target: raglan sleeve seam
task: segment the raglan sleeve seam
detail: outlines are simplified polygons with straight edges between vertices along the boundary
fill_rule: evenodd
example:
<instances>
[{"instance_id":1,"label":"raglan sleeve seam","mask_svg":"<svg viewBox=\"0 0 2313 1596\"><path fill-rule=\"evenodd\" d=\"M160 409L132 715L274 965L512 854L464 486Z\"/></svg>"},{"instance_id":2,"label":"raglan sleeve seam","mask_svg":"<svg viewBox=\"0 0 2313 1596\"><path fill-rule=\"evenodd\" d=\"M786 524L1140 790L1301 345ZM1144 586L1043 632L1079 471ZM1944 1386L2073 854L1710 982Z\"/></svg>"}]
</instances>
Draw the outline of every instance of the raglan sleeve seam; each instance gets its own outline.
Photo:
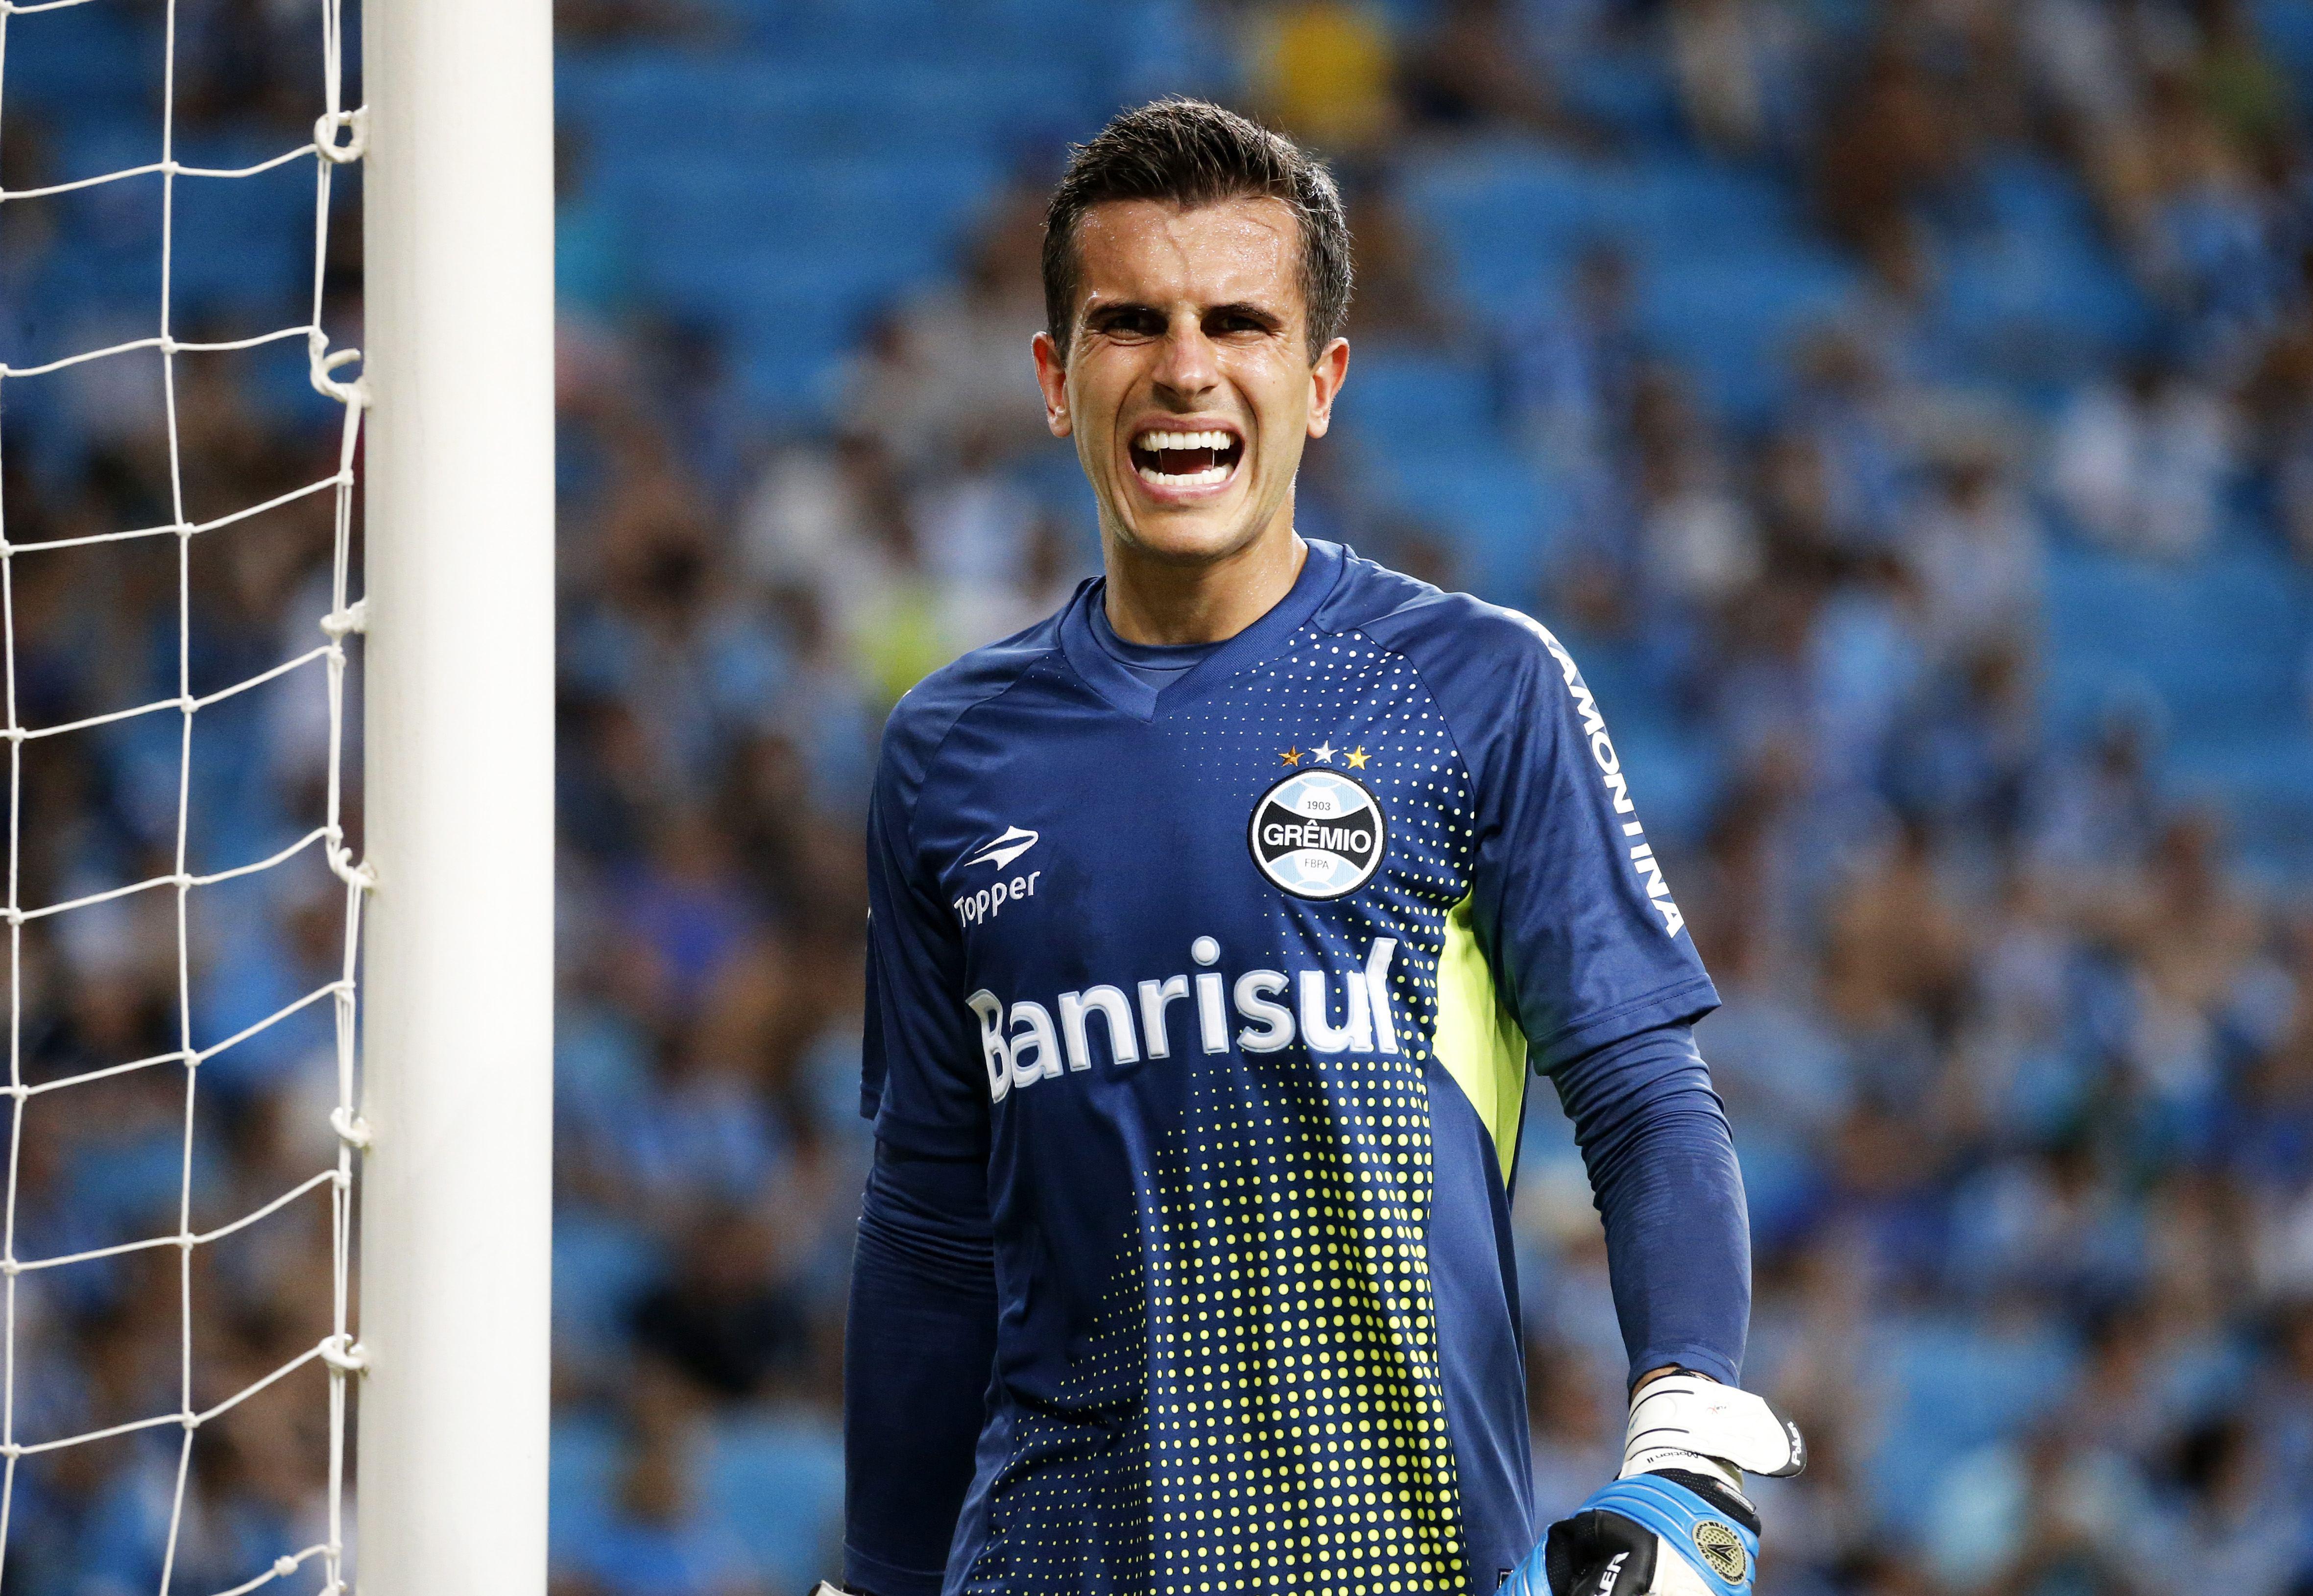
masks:
<instances>
[{"instance_id":1,"label":"raglan sleeve seam","mask_svg":"<svg viewBox=\"0 0 2313 1596\"><path fill-rule=\"evenodd\" d=\"M1041 653L1003 683L963 705L949 719L937 739L926 752L919 773L905 803L903 839L911 867L919 856L915 830L918 795L928 785L934 771L959 727L968 717L1009 693L1045 664L1050 651Z\"/></svg>"},{"instance_id":2,"label":"raglan sleeve seam","mask_svg":"<svg viewBox=\"0 0 2313 1596\"><path fill-rule=\"evenodd\" d=\"M1693 1019L1717 1005L1716 990L1706 973L1667 983L1609 1007L1571 1018L1540 1036L1528 1036L1529 1055L1537 1070L1554 1069L1567 1060L1551 1058L1573 1040L1581 1043L1578 1053L1588 1053L1653 1025ZM1437 711L1470 783L1474 820L1485 808L1479 769L1464 750L1471 745L1456 726L1456 716L1412 653L1402 646L1370 639L1411 668ZM1553 717L1544 715L1535 696L1561 673L1542 668L1551 652L1528 622L1518 628L1535 650L1512 688L1517 712L1549 727L1553 759L1563 754ZM1476 850L1473 851L1471 887L1475 887ZM1496 971L1497 981L1508 981L1508 971ZM1601 1036L1602 1029L1623 1027Z\"/></svg>"},{"instance_id":3,"label":"raglan sleeve seam","mask_svg":"<svg viewBox=\"0 0 2313 1596\"><path fill-rule=\"evenodd\" d=\"M898 856L889 888L902 903L927 905L945 931L947 927L937 891L931 889L917 833L917 815L920 799L955 732L969 715L1002 697L1043 664L1046 656L1039 655L1007 680L958 709L924 754L910 780L902 771L893 770L892 801L898 808L896 833L888 844ZM910 1148L933 1157L967 1156L981 1150L984 1130L978 1126L965 1133L950 1124L915 1118L891 1107L888 1077L872 1083L862 1074L859 1110L883 1139L888 1131L900 1133ZM893 759L888 731L884 760ZM921 913L920 908L902 908L901 913ZM894 1001L885 993L883 1003Z\"/></svg>"},{"instance_id":4,"label":"raglan sleeve seam","mask_svg":"<svg viewBox=\"0 0 2313 1596\"><path fill-rule=\"evenodd\" d=\"M1464 750L1464 739L1456 730L1443 697L1430 682L1418 661L1409 652L1396 645L1381 642L1368 632L1360 631L1359 635L1378 648L1403 663L1412 674L1425 694L1437 710L1456 760L1460 765L1469 784L1473 806L1477 804L1480 788L1478 771Z\"/></svg>"}]
</instances>

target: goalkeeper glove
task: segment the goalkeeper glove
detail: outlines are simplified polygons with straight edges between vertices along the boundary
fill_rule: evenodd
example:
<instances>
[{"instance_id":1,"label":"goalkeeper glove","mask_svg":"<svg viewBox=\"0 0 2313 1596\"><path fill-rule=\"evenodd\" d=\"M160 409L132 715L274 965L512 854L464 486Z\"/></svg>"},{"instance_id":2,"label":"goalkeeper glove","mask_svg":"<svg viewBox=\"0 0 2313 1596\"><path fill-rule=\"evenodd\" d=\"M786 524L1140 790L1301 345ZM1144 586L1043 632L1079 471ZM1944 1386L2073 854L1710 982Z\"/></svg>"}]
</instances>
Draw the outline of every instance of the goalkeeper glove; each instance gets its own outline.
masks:
<instances>
[{"instance_id":1,"label":"goalkeeper glove","mask_svg":"<svg viewBox=\"0 0 2313 1596\"><path fill-rule=\"evenodd\" d=\"M1555 1525L1504 1588L1504 1596L1747 1596L1755 1581L1760 1525L1755 1509L1739 1489L1744 1468L1777 1477L1798 1474L1804 1466L1804 1446L1798 1430L1755 1396L1683 1371L1649 1382L1632 1400L1622 1476Z\"/></svg>"}]
</instances>

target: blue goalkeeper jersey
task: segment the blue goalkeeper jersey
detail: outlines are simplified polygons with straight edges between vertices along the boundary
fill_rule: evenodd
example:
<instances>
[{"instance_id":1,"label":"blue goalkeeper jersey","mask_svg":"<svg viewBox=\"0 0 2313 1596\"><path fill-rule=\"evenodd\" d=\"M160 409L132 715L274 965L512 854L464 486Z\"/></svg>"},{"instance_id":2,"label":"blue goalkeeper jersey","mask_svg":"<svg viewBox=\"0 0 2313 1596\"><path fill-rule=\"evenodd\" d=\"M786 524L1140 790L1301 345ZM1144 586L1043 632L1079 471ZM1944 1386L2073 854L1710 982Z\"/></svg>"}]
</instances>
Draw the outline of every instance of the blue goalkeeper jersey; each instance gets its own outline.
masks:
<instances>
[{"instance_id":1,"label":"blue goalkeeper jersey","mask_svg":"<svg viewBox=\"0 0 2313 1596\"><path fill-rule=\"evenodd\" d=\"M883 1141L917 1155L986 1160L1000 1313L985 1429L949 1560L945 1592L1489 1592L1535 1544L1508 1195L1529 1065L1546 1070L1644 1029L1699 1018L1717 1002L1637 816L1613 743L1570 657L1540 624L1315 542L1288 597L1159 690L1098 645L1088 618L1104 587L1088 581L1055 618L937 673L902 699L887 728L870 820L871 920L864 1105Z\"/></svg>"}]
</instances>

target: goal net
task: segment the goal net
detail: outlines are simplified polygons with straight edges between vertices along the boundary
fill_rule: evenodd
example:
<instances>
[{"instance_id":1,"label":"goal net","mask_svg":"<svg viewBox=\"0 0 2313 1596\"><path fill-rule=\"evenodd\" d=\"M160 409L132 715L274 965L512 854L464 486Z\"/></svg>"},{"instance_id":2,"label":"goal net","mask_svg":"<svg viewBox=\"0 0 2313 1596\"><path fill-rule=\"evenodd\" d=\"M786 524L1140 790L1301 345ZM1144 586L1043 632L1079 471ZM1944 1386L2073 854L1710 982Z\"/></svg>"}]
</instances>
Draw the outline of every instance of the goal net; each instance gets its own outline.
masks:
<instances>
[{"instance_id":1,"label":"goal net","mask_svg":"<svg viewBox=\"0 0 2313 1596\"><path fill-rule=\"evenodd\" d=\"M171 1438L175 1454L160 1550L162 1591L175 1585L202 1431L316 1365L326 1424L313 1539L276 1548L227 1589L242 1592L312 1570L320 1590L344 1586L347 1387L362 1357L349 1333L352 1187L362 1128L356 1093L356 969L366 874L347 837L344 800L348 648L363 622L352 588L353 477L365 392L323 318L335 176L362 154L362 114L343 105L345 47L338 0L315 0L312 66L319 117L308 139L236 167L204 166L179 149L176 16L165 18L157 145L134 163L0 192L0 228L41 226L31 207L104 189L158 205L157 301L104 308L123 321L140 308L147 324L131 337L43 357L0 348L0 461L15 419L68 402L100 363L123 368L98 391L156 383L167 518L154 525L51 533L52 517L0 494L0 720L8 758L6 895L10 1141L0 1270L0 1590L7 1587L9 1540L34 1533L38 1460L147 1432ZM311 169L311 280L303 320L213 339L186 333L174 283L180 207L194 186L251 182L285 167ZM148 639L173 655L173 692L145 701L45 722L37 708L61 696L28 681L37 640L20 636L19 608L52 609L57 575L38 567L69 560L79 581L103 582L91 551L137 556L147 544L173 554L173 602L154 615L173 636ZM308 1010L321 1009L334 1027L325 1117L334 1152L242 1212L220 1213L202 1171L204 1082ZM204 384L188 367L277 344L303 349L312 386L341 410L332 472L245 503L198 505L189 481L217 463L193 460L185 408ZM32 827L71 825L82 817L28 810L28 767L48 744L70 740L150 748L155 739L175 744L173 812L152 872L56 895L75 873L39 868L54 851ZM197 550L294 519L309 500L327 507L328 577L306 621L309 646L224 683L198 669ZM291 1226L303 1204L326 1211L328 1277L310 1283L328 1299L326 1332L271 1367L233 1373L222 1391L202 1361L205 1254L268 1221ZM319 790L286 840L253 859L213 859L220 828L197 829L194 812L207 724L259 692L276 701L295 692L317 701ZM41 1137L101 1158L102 1138L73 1134L75 1117L149 1107L162 1077L180 1106L173 1225L159 1232L108 1239L95 1215L85 1225L36 1223L26 1177L54 1161ZM216 1006L195 978L222 950L211 943L220 913L262 912L262 892L214 903L231 882L259 887L314 860L327 867L339 901L329 976L223 1036L206 1022ZM176 1401L168 1408L57 1433L51 1418L107 1417L99 1401L64 1398L76 1347L37 1345L86 1331L61 1321L74 1299L101 1301L152 1273L138 1255L160 1255L175 1276ZM162 903L171 974L166 1050L110 1059L95 1038L70 1051L43 1046L43 974L61 961L65 983L92 976L72 964L133 964L141 898ZM0 4L0 129L7 125L9 74L37 80L44 22L96 0ZM209 653L238 657L247 639L227 637ZM20 1582L44 1572L20 1556ZM88 1245L54 1250L77 1230Z\"/></svg>"},{"instance_id":2,"label":"goal net","mask_svg":"<svg viewBox=\"0 0 2313 1596\"><path fill-rule=\"evenodd\" d=\"M550 702L537 687L551 648L550 291L545 6L541 0L377 0L368 27L398 153L375 163L341 0L190 5L174 0L0 0L0 729L7 756L7 1164L0 1229L0 1592L349 1590L357 1540L377 1591L542 1591L548 997ZM482 484L460 398L510 357L523 367L492 382L506 480ZM395 288L360 297L351 181L370 166L369 234L390 237ZM352 1523L354 1394L364 1387L362 1531ZM391 641L371 640L365 590L396 594ZM397 381L378 392L356 340L395 354ZM389 1260L358 1301L357 1250ZM475 850L513 861L485 893ZM466 332L484 297L505 335ZM462 912L443 889L450 880L484 896ZM455 260L458 226L488 260ZM441 184L438 221L410 198ZM233 63L268 57L256 89ZM477 206L511 219L474 229Z\"/></svg>"}]
</instances>

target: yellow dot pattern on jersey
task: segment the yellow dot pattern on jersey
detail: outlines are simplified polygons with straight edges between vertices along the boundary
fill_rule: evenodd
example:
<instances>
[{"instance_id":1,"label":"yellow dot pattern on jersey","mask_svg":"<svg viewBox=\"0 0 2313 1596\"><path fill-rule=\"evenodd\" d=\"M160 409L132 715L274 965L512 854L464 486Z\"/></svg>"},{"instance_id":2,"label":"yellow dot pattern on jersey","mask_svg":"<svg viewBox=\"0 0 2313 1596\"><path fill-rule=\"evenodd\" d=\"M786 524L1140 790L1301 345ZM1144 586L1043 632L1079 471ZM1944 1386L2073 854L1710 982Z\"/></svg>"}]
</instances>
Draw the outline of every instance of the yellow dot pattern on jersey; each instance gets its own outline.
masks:
<instances>
[{"instance_id":1,"label":"yellow dot pattern on jersey","mask_svg":"<svg viewBox=\"0 0 2313 1596\"><path fill-rule=\"evenodd\" d=\"M1392 831L1383 870L1365 889L1332 904L1279 897L1276 948L1232 951L1250 964L1284 957L1356 968L1377 935L1399 939L1388 996L1400 1051L1316 1055L1298 1045L1272 1054L1218 1057L1192 1071L1181 1124L1161 1135L1155 1168L1139 1172L1141 1224L1124 1242L1093 1334L1053 1408L1023 1415L991 1494L987 1539L964 1585L968 1592L1322 1592L1361 1596L1469 1591L1427 1251L1435 1161L1424 1063L1438 1018L1438 971L1448 909L1467 891L1472 806L1467 775L1428 692L1407 663L1359 635L1304 631L1277 660L1248 673L1227 710L1198 729L1200 786L1245 771L1265 784L1279 747L1323 740L1367 752L1360 775L1385 807Z\"/></svg>"}]
</instances>

